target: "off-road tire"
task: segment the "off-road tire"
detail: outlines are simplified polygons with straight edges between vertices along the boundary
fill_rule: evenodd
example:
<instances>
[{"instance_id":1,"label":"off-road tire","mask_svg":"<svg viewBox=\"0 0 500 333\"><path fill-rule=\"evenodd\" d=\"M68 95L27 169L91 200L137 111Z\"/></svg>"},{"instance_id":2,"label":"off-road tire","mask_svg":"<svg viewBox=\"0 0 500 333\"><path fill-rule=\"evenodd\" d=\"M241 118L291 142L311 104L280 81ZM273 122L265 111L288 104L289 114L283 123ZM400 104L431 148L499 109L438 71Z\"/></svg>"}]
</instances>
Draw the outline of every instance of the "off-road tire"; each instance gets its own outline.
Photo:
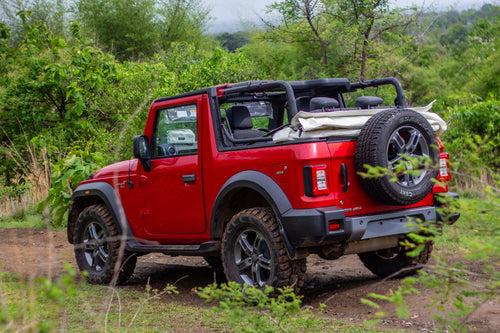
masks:
<instances>
[{"instance_id":1,"label":"off-road tire","mask_svg":"<svg viewBox=\"0 0 500 333\"><path fill-rule=\"evenodd\" d=\"M356 169L358 173L358 178L364 190L368 194L374 199L384 204L405 205L413 204L420 201L431 192L433 185L432 179L437 177L437 169L433 168L427 172L420 183L411 187L404 187L397 183L391 180L389 175L373 178L365 178L360 176L358 172L366 172L365 164L375 167L376 166L388 168L387 153L387 147L390 137L395 130L402 126L412 126L421 133L429 147L429 156L432 160L433 164L437 165L438 153L436 148L434 132L432 127L426 119L416 111L408 110L394 109L377 113L368 120L361 130L358 138L355 156L356 165Z\"/></svg>"},{"instance_id":2,"label":"off-road tire","mask_svg":"<svg viewBox=\"0 0 500 333\"><path fill-rule=\"evenodd\" d=\"M262 207L257 207L243 210L234 216L227 225L224 232L222 240L222 259L225 275L229 281L235 281L243 284L244 282L238 273L233 253L237 237L241 231L248 227L257 229L266 239L270 247L272 253L275 273L272 282L267 284L276 288L288 286L293 288L297 293L303 287L305 279L306 269L306 259L291 260L288 254L282 237L280 231L279 225L271 209Z\"/></svg>"},{"instance_id":3,"label":"off-road tire","mask_svg":"<svg viewBox=\"0 0 500 333\"><path fill-rule=\"evenodd\" d=\"M87 272L87 279L89 283L96 284L122 284L129 280L133 273L137 262L137 256L133 253L124 250L121 261L119 270L116 277L114 276L115 268L120 256L120 239L121 234L113 217L105 205L99 204L86 207L79 215L76 224L74 235L74 241L75 247L74 249L76 260L80 270ZM84 252L82 244L86 226L92 222L97 222L105 229L105 236L108 240L107 245L109 253L106 263L101 271L96 271L91 268L84 257Z\"/></svg>"},{"instance_id":4,"label":"off-road tire","mask_svg":"<svg viewBox=\"0 0 500 333\"><path fill-rule=\"evenodd\" d=\"M421 266L427 263L430 257L433 247L433 242L427 242L417 257L411 257L407 256L407 251L403 248L399 247L399 252L395 257L390 259L384 258L377 254L378 251L357 254L366 268L376 275L382 278L390 277L399 278L416 273Z\"/></svg>"}]
</instances>

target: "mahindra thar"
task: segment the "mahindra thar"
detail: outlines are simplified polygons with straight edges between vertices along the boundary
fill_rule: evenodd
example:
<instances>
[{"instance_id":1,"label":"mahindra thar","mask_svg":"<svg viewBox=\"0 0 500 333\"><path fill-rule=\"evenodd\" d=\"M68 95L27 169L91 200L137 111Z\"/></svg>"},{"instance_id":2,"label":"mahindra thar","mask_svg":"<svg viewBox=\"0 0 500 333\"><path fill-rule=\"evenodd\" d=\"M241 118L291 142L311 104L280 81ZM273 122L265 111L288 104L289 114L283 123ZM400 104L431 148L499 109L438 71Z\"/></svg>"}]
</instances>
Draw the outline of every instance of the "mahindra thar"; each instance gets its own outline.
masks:
<instances>
[{"instance_id":1,"label":"mahindra thar","mask_svg":"<svg viewBox=\"0 0 500 333\"><path fill-rule=\"evenodd\" d=\"M440 132L427 114L407 105L400 83L394 77L354 83L342 78L301 81L253 81L216 86L156 100L151 105L143 135L135 137L133 144L134 159L109 165L96 172L74 190L68 217L67 233L69 242L74 245L77 264L91 283L109 284L124 283L132 276L138 256L154 252L169 255L203 256L210 265L223 271L228 280L260 287L267 285L274 287L291 286L298 290L304 283L307 256L314 254L329 261L348 254L357 254L367 268L380 277L396 275L426 263L433 245L429 241L417 257L406 256L409 250L400 243L410 232L418 232L418 223L438 225L455 223L459 216L458 212L445 218L440 212L440 197L456 198L456 194L447 191L450 174L448 156L438 136ZM395 101L388 101L376 96L360 96L363 89L381 86L395 92ZM426 167L416 169L406 156L428 159ZM389 171L377 177L366 177L368 167L378 167Z\"/></svg>"}]
</instances>

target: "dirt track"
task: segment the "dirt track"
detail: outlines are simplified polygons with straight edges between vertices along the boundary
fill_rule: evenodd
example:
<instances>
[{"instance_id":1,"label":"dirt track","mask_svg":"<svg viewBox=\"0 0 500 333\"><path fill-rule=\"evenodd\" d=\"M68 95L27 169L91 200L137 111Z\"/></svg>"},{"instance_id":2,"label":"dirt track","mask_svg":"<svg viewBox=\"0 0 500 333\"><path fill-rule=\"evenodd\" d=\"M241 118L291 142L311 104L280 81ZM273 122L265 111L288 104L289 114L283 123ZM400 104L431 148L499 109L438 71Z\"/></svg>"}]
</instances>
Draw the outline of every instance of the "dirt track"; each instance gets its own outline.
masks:
<instances>
[{"instance_id":1,"label":"dirt track","mask_svg":"<svg viewBox=\"0 0 500 333\"><path fill-rule=\"evenodd\" d=\"M369 318L373 313L373 308L360 304L359 299L371 292L384 293L398 286L399 280L381 281L368 271L353 254L334 261L324 261L315 256L308 257L308 271L304 293L304 304L316 306L320 303L325 303L327 307L326 313L331 316L351 321L362 321ZM3 229L0 235L0 271L14 272L27 276L56 276L63 272L63 264L67 262L75 265L72 248L67 242L65 233L45 230L17 229ZM192 291L193 288L206 285L214 281L214 274L202 258L172 257L156 254L139 257L138 266L131 281L124 288L143 288L149 279L153 287L160 288L166 284L178 281L177 286L181 292L175 297L175 301L203 305L202 301L197 298ZM409 301L412 315L408 321L390 317L383 321L383 327L403 328L413 331L431 332L434 326L430 314L431 310L424 305L431 292L424 290L420 295L411 297ZM469 330L480 332L500 332L500 303L498 299L494 302L485 303L468 321ZM385 305L383 310L390 311L390 305Z\"/></svg>"}]
</instances>

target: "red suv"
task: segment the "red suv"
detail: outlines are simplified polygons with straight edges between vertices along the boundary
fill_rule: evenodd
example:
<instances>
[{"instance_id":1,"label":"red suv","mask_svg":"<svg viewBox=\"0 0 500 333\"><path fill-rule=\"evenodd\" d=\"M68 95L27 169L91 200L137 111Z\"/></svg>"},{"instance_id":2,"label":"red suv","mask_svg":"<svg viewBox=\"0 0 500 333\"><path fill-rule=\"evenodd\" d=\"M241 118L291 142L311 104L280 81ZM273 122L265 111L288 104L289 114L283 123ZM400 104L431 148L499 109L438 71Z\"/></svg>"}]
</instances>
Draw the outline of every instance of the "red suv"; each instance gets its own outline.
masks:
<instances>
[{"instance_id":1,"label":"red suv","mask_svg":"<svg viewBox=\"0 0 500 333\"><path fill-rule=\"evenodd\" d=\"M228 279L261 287L265 285L276 287L288 285L300 289L304 282L307 255L316 254L325 259L336 259L345 254L357 253L366 267L379 276L388 276L426 262L432 247L430 242L416 259L408 257L399 242L418 227L408 221L413 219L439 224L443 219L438 212L437 194L455 197L446 184L450 177L448 156L429 122L418 112L408 109L401 86L394 77L353 83L346 79L323 79L303 81L254 81L216 86L153 101L143 135L134 139L134 159L113 164L102 169L80 184L74 191L67 229L69 242L75 245L76 260L80 269L88 272L88 280L93 283L124 283L133 273L139 255L155 252L171 255L203 256L213 267L223 269ZM353 111L359 116L365 112L367 121L360 129L343 129L309 132L297 120L299 116L314 121L316 115L350 115ZM416 170L407 162L395 175L383 174L379 177L360 177L367 165L396 170L395 166L405 155L428 158L432 166ZM384 100L374 96L356 97L363 88L393 85L396 98L392 107L382 107ZM458 218L457 214L448 217L446 222L453 223Z\"/></svg>"}]
</instances>

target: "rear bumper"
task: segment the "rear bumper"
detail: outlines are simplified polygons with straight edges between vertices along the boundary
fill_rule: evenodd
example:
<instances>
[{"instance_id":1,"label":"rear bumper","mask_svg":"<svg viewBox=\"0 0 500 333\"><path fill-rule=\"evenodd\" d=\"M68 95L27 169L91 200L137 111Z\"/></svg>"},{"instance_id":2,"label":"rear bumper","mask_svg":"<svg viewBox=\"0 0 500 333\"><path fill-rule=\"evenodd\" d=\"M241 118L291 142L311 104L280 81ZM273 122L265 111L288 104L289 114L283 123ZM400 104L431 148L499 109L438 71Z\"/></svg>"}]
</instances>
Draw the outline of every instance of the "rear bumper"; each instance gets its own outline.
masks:
<instances>
[{"instance_id":1,"label":"rear bumper","mask_svg":"<svg viewBox=\"0 0 500 333\"><path fill-rule=\"evenodd\" d=\"M362 216L346 217L343 209L336 207L327 207L315 209L293 209L286 213L282 217L283 227L289 243L296 249L301 248L315 247L329 244L342 243L348 243L354 241L365 240L382 237L403 235L413 231L418 230L418 225L413 221L434 222L443 220L435 206L420 207L385 213ZM332 222L341 224L341 229L335 231L328 231L328 225Z\"/></svg>"}]
</instances>

